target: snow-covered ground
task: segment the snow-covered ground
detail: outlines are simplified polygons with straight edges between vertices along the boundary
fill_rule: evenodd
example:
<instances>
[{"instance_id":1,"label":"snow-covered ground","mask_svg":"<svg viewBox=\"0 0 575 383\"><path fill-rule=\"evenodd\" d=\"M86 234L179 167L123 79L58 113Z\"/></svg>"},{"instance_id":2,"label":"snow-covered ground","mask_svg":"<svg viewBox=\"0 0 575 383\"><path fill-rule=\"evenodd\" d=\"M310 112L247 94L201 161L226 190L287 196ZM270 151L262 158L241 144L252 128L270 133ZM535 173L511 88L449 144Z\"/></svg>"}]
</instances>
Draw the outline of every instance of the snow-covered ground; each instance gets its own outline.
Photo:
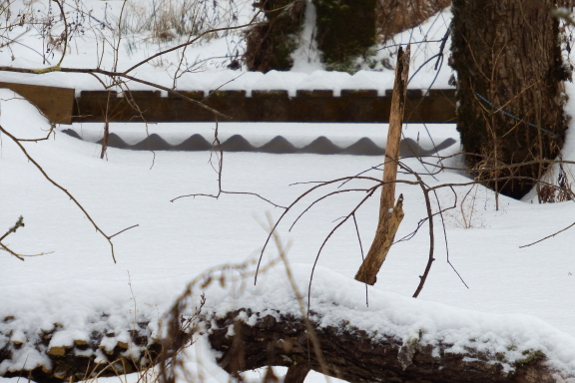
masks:
<instances>
[{"instance_id":1,"label":"snow-covered ground","mask_svg":"<svg viewBox=\"0 0 575 383\"><path fill-rule=\"evenodd\" d=\"M25 144L27 151L54 180L71 192L108 235L135 224L139 226L113 238L117 265L112 262L110 247L67 196L45 180L8 137L2 135L0 184L2 199L1 225L7 230L21 214L26 225L2 242L21 254L48 253L22 262L4 252L1 261L6 272L2 277L0 317L15 316L11 325L27 336L58 321L69 331L53 342L65 342L91 329L94 313L109 312L118 329L132 321L135 309L140 317L159 318L186 283L207 268L223 263L240 263L257 257L266 237L266 213L276 220L283 210L250 195L222 195L218 200L200 197L169 201L182 194L217 192L217 177L209 162L209 152L136 152L110 148L106 160L99 159L99 146L58 133L47 141ZM436 218L436 260L420 299L484 312L479 314L454 310L438 317L446 308L429 303L417 307L418 315L400 308L415 305L409 302L427 260L428 240L425 225L414 239L394 245L370 297L370 310L382 310L384 302L393 302L399 309L386 311L397 325L444 329L479 322L473 331L489 331L502 336L517 326L535 333L517 332L515 340L531 347L551 349L556 363L568 363L572 354L566 351L574 340L572 298L574 263L570 249L574 234L569 231L534 247L519 249L523 245L571 224L575 207L572 202L543 205L500 197L500 211L494 210L494 193L476 186L462 207L446 213L446 230L450 260L469 288L465 287L448 263L441 225ZM223 186L225 190L255 192L285 207L311 185L291 185L297 182L317 181L357 174L378 164L379 159L367 156L278 155L245 153L225 153L224 158ZM332 239L321 256L312 291L315 300L330 299L356 309L363 306L364 292L353 279L362 258L351 222ZM287 229L294 216L279 231L282 241L291 243L287 257L296 267L300 290L305 293L307 279L321 242L339 218L364 196L361 192L332 198L312 209L289 233ZM20 138L37 138L50 126L24 101L11 100L13 93L2 91L0 125ZM399 185L398 191L404 195L405 218L398 234L399 239L415 229L418 221L426 215L424 201L418 186ZM365 249L374 234L378 198L371 198L357 215ZM468 182L460 172L446 171L424 179L431 184ZM541 318L561 331L551 330L528 316L493 316L489 314L518 313ZM439 202L446 208L454 199L445 188L439 192ZM426 171L416 159L405 159L405 163L417 171ZM460 201L469 188L456 188ZM564 155L572 156L574 144L570 143ZM450 155L459 149L455 147L441 154ZM258 286L266 291L265 277ZM367 173L380 178L379 170ZM42 362L29 357L25 363ZM209 305L222 304L216 297ZM297 212L308 206L304 201ZM272 246L267 257L275 254Z\"/></svg>"},{"instance_id":2,"label":"snow-covered ground","mask_svg":"<svg viewBox=\"0 0 575 383\"><path fill-rule=\"evenodd\" d=\"M28 152L49 176L75 197L108 236L133 225L139 225L113 238L117 263L113 262L109 245L67 195L46 180L7 135L0 135L0 235L22 215L26 226L1 241L19 254L41 254L22 262L5 252L0 252L0 264L5 271L0 279L0 318L13 316L15 320L0 324L0 331L9 326L23 339L58 322L66 329L53 345L64 344L91 331L96 313L110 314L108 324L120 330L137 316L158 320L190 280L212 266L256 260L268 234L267 213L275 220L284 210L251 195L223 194L217 199L205 197L172 199L188 193L217 193L217 177L211 152L143 152L109 148L105 161L99 158L100 146L61 134L62 125L49 140L23 143ZM574 321L575 259L571 248L575 235L574 228L535 246L519 248L574 223L574 202L540 205L529 199L518 201L501 197L496 211L494 193L480 186L455 187L459 205L445 214L445 241L441 219L435 218L436 260L418 301L411 298L428 259L429 239L426 224L413 239L394 244L370 294L370 308L365 308L365 288L353 280L362 258L353 223L345 223L321 253L312 289L312 305L331 300L345 308L332 315L352 315L350 308L362 313L352 318L367 329L387 328L409 337L411 330L425 328L427 336L451 336L460 341L479 334L499 339L510 336L520 349L536 348L545 349L556 367L573 369L575 334ZM312 186L308 182L329 180L370 170L366 174L380 179L381 172L373 169L382 159L366 156L296 154L224 153L222 186L225 190L254 192L284 207ZM290 232L289 225L314 199L303 200L278 230L282 242L290 244L287 254L303 294L321 243L333 227L365 194L359 192L331 197L313 207ZM330 74L313 69L311 73L244 74L254 82L234 81L242 89L294 88L320 78L314 85L342 89L344 80L387 89L393 71ZM257 287L228 292L211 291L206 306L219 311L246 302L265 309L271 302L292 310L296 307L280 268L262 277ZM50 125L28 104L4 90L0 92L0 126L21 139L44 136ZM58 50L44 63L38 49L30 49L38 34L32 30L0 54L0 64L36 68L58 62ZM178 81L178 88L206 89L242 73L225 69L230 58L206 61L202 72L184 74ZM95 29L75 38L62 66L89 67L99 65L94 51L102 52L101 36ZM397 193L403 193L405 216L396 239L411 233L426 214L420 187L399 183ZM95 79L55 73L39 76L0 72L0 81L31 82L86 89L101 87ZM118 66L125 69L162 47L135 34L137 45L123 44ZM385 141L386 125L337 126L331 134L342 141L367 136L380 143ZM374 196L357 212L363 248L368 248L377 224L378 198ZM459 139L453 125L426 130L420 126L405 126L404 135L427 145L448 138ZM425 25L396 37L405 41L442 38L450 15L446 12ZM233 34L187 50L190 62L228 54ZM164 62L139 68L137 76L166 84L173 84L175 55ZM228 376L216 367L205 343L199 341L191 356L201 359L207 381L225 381ZM303 142L329 126L267 125L265 134L291 134ZM112 20L122 2L85 1L97 20ZM469 182L463 171L447 170L423 179L430 185ZM18 361L0 364L0 371L46 361L25 348ZM175 127L160 124L152 128L177 136L182 129L210 131L215 126L186 124ZM435 79L431 63L414 78L411 86L426 89ZM259 126L220 124L224 137L242 129L259 138ZM433 207L447 207L455 200L450 188L440 189ZM570 130L563 153L564 160L575 160L575 137ZM406 165L422 174L434 168L413 158L404 160ZM414 60L422 64L433 54L416 44ZM102 67L112 68L115 56L108 45L102 56ZM434 87L446 86L451 70L444 65ZM443 164L461 168L461 158L454 157ZM278 253L271 245L263 260L273 259ZM457 144L440 153L447 156L458 153ZM242 20L250 17L250 8L241 8ZM366 183L350 183L342 187L365 187ZM322 377L312 373L307 381L319 381ZM113 39L114 35L101 28L105 37ZM86 133L102 128L85 126ZM568 86L568 92L575 100L575 90ZM15 27L13 38L24 31ZM402 179L413 180L411 175L401 174Z\"/></svg>"}]
</instances>

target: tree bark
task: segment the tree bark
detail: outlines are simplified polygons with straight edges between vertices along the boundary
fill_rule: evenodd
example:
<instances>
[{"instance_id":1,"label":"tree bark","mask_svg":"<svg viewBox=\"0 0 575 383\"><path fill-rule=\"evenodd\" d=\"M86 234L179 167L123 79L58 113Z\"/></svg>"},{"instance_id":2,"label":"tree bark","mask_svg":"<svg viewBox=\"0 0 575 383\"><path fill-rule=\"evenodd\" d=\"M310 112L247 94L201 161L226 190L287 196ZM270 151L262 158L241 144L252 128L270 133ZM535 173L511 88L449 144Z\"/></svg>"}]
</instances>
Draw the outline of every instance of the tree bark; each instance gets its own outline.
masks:
<instances>
[{"instance_id":1,"label":"tree bark","mask_svg":"<svg viewBox=\"0 0 575 383\"><path fill-rule=\"evenodd\" d=\"M301 364L296 364L289 367L284 379L284 383L303 383L307 375L311 369L310 366L304 363L299 363Z\"/></svg>"},{"instance_id":2,"label":"tree bark","mask_svg":"<svg viewBox=\"0 0 575 383\"><path fill-rule=\"evenodd\" d=\"M515 0L491 0L479 1L453 0L453 10L451 66L457 71L458 128L468 164L473 176L496 191L520 199L538 182L547 167L539 161L546 159L553 159L560 153L567 124L563 113L564 91L562 82L569 77L562 63L559 41L558 21L549 13L555 3L550 0L535 1Z\"/></svg>"},{"instance_id":3,"label":"tree bark","mask_svg":"<svg viewBox=\"0 0 575 383\"><path fill-rule=\"evenodd\" d=\"M241 309L230 313L224 318L211 318L205 321L208 325L208 339L213 349L221 353L217 360L220 366L231 374L238 364L242 365L244 371L269 366L288 366L293 373L296 369L304 372L309 368L318 372L326 371L329 376L355 383L380 382L458 383L463 382L485 383L500 382L529 383L545 383L558 382L560 378L545 366L545 356L536 350L515 366L515 372L505 372L495 356L486 354L470 348L463 354L449 352L450 344L440 344L440 352L434 354L431 346L420 345L417 338L404 344L399 338L381 336L378 341L361 329L354 328L350 323L344 323L339 327L323 327L319 325L321 318L312 323L322 351L323 360L318 360L303 320L294 316L278 314L260 317L254 325L235 319L242 316L248 318L255 314L248 309ZM234 327L234 335L230 337L229 326ZM242 359L241 363L237 362L238 357ZM241 355L235 353L241 349Z\"/></svg>"}]
</instances>

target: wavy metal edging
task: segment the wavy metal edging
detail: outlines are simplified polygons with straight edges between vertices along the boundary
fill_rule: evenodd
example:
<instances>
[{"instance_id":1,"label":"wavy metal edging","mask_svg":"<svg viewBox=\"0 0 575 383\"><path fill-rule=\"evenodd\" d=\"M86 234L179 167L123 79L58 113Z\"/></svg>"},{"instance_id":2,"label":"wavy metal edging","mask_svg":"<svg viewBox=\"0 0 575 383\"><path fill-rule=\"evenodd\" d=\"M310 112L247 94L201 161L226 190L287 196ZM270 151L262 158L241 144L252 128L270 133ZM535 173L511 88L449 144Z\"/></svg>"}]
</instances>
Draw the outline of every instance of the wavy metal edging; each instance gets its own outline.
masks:
<instances>
[{"instance_id":1,"label":"wavy metal edging","mask_svg":"<svg viewBox=\"0 0 575 383\"><path fill-rule=\"evenodd\" d=\"M375 144L371 139L364 137L347 147L343 148L334 144L331 140L324 136L319 137L309 144L301 148L295 146L285 138L279 135L263 145L256 147L241 135L236 134L221 143L221 150L229 152L258 152L280 154L302 153L325 154L376 155L385 155L385 149ZM199 134L195 134L179 144L171 145L157 134L153 134L136 144L130 146L116 134L111 132L108 141L108 147L132 150L175 151L202 151L215 149L212 144ZM425 149L417 142L410 138L404 138L400 144L400 156L404 157L433 155L453 145L457 141L449 137L431 149ZM78 139L82 139L75 130L68 129L61 131ZM101 144L101 140L97 142Z\"/></svg>"}]
</instances>

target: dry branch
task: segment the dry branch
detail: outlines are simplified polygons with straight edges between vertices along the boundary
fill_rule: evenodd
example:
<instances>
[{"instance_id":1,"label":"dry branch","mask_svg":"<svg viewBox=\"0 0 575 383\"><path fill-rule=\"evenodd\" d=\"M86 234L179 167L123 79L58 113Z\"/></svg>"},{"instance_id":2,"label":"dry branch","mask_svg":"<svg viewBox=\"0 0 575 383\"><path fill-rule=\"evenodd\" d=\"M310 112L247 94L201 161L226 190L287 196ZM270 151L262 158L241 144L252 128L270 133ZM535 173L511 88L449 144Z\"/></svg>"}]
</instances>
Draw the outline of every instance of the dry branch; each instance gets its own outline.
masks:
<instances>
[{"instance_id":1,"label":"dry branch","mask_svg":"<svg viewBox=\"0 0 575 383\"><path fill-rule=\"evenodd\" d=\"M112 257L115 264L116 261L113 244L111 240L111 236L107 235L96 223L82 205L70 192L55 181L45 172L41 165L32 158L28 153L18 138L14 136L0 125L0 131L10 138L19 148L29 161L40 171L44 178L54 186L64 192L83 213L95 229L99 233L106 239L110 246Z\"/></svg>"},{"instance_id":2,"label":"dry branch","mask_svg":"<svg viewBox=\"0 0 575 383\"><path fill-rule=\"evenodd\" d=\"M390 248L394 241L395 234L404 216L402 207L403 203L403 197L401 194L394 208L390 209L384 216L380 222L383 222L381 230L379 228L369 253L360 268L355 277L356 280L372 285L377 281L376 275L384 261Z\"/></svg>"},{"instance_id":3,"label":"dry branch","mask_svg":"<svg viewBox=\"0 0 575 383\"><path fill-rule=\"evenodd\" d=\"M388 253L400 223L403 218L402 201L401 196L394 209L395 193L395 186L399 156L399 149L409 74L410 46L408 45L405 54L400 47L397 62L393 94L391 104L390 118L386 150L386 159L384 166L383 184L380 204L379 221L375 237L366 257L355 277L358 281L373 285L377 280L376 276Z\"/></svg>"}]
</instances>

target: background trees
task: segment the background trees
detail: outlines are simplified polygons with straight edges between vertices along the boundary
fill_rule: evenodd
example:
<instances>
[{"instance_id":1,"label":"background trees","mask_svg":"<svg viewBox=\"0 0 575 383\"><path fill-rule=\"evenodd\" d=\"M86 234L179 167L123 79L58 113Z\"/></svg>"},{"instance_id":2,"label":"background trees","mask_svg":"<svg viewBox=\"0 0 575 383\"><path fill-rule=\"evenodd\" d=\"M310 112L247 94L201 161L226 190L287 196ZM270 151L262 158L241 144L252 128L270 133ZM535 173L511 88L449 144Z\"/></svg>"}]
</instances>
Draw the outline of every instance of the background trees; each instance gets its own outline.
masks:
<instances>
[{"instance_id":1,"label":"background trees","mask_svg":"<svg viewBox=\"0 0 575 383\"><path fill-rule=\"evenodd\" d=\"M313 0L313 15L316 27L311 37L317 41L317 46L321 53L322 61L328 70L356 71L361 64L361 58L373 54L370 50L374 45L388 40L398 33L418 25L450 4L450 0L364 0L360 1L342 0ZM311 44L301 37L307 4L306 0L264 0L255 4L264 11L267 20L263 23L255 26L247 32L247 49L244 57L249 70L267 71L272 70L289 70L293 64L291 55L300 44Z\"/></svg>"},{"instance_id":2,"label":"background trees","mask_svg":"<svg viewBox=\"0 0 575 383\"><path fill-rule=\"evenodd\" d=\"M551 200L552 187L539 184L551 161L559 155L564 139L567 122L563 109L566 99L562 82L570 78L570 69L563 64L559 21L552 13L556 3L552 1L523 1L515 0L476 2L457 0L453 2L452 49L451 65L457 72L459 117L457 122L467 163L473 176L496 191L520 199L536 184L542 201ZM369 60L357 59L369 56L374 43L388 40L400 31L417 25L434 13L449 5L450 1L438 0L371 1L351 2L332 0L313 0L316 27L313 37L317 42L323 64L328 69L352 71L369 64ZM267 1L260 2L268 20L264 24L255 26L248 33L248 45L245 57L248 69L266 71L273 69L286 70L292 67L291 55L299 44L306 11L306 1ZM556 174L545 181L560 184ZM571 1L561 1L559 6L572 7Z\"/></svg>"}]
</instances>

